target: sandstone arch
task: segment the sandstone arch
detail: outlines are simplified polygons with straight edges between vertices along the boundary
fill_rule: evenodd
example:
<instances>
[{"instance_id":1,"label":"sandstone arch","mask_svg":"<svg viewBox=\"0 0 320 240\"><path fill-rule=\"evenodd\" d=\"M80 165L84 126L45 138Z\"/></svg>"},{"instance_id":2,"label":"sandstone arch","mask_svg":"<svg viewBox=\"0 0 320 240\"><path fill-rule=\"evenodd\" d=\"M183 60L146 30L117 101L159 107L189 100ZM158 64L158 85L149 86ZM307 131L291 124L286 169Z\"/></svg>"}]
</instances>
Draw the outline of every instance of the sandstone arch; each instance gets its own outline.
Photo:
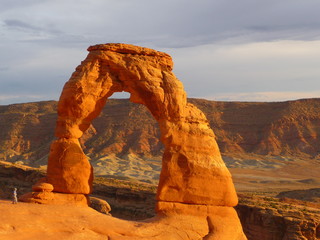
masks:
<instances>
[{"instance_id":1,"label":"sandstone arch","mask_svg":"<svg viewBox=\"0 0 320 240\"><path fill-rule=\"evenodd\" d=\"M165 146L165 152L163 158L163 169L161 173L157 197L159 201L215 205L224 206L236 206L237 198L229 172L222 161L218 147L213 134L203 113L194 106L187 103L186 94L181 83L171 72L173 65L170 55L150 49L123 44L106 44L88 47L89 53L87 57L76 70L65 85L60 98L58 108L58 118L56 130L56 135L59 139L53 146L49 160L48 173L48 179L53 185L56 192L90 194L90 172L85 173L85 157L78 145L77 140L89 126L92 120L98 116L107 99L115 92L127 91L131 94L130 101L145 105L150 111L159 124L161 133L161 139ZM64 177L73 166L67 166L58 170L59 163L69 158L73 165L76 159L83 159L81 168L75 167L74 174Z\"/></svg>"},{"instance_id":2,"label":"sandstone arch","mask_svg":"<svg viewBox=\"0 0 320 240\"><path fill-rule=\"evenodd\" d=\"M236 229L236 233L229 234L227 238L211 238L215 239L245 239L241 229L240 223L235 212L231 207L237 205L237 197L231 177L223 161L213 132L210 128L206 118L202 112L191 104L187 103L186 94L181 83L171 71L173 66L172 58L167 54L150 49L124 44L105 44L88 47L89 55L78 67L64 87L58 105L58 117L55 135L59 138L52 144L49 157L47 175L47 182L52 184L56 193L87 194L91 193L92 177L92 169L81 148L78 140L90 125L91 121L98 116L107 99L115 92L127 91L131 94L130 101L145 105L160 125L161 139L165 146L161 172L157 195L157 213L166 215L171 214L202 215L201 219L206 222L205 231L214 232L219 237L227 235L217 232L218 221L224 221L222 229L225 233L227 229ZM231 234L238 237L230 238Z\"/></svg>"}]
</instances>

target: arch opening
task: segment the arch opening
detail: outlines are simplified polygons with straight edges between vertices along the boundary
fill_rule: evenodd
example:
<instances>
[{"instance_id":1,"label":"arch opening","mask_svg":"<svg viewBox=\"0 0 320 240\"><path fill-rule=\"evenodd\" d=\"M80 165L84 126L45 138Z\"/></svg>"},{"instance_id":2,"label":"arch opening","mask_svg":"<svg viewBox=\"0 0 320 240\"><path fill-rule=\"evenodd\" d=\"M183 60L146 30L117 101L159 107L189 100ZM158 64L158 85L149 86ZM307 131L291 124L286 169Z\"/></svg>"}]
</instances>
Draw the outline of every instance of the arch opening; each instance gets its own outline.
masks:
<instances>
[{"instance_id":1,"label":"arch opening","mask_svg":"<svg viewBox=\"0 0 320 240\"><path fill-rule=\"evenodd\" d=\"M109 99L130 99L130 93L124 91L122 92L116 92L111 95Z\"/></svg>"},{"instance_id":2,"label":"arch opening","mask_svg":"<svg viewBox=\"0 0 320 240\"><path fill-rule=\"evenodd\" d=\"M90 127L81 138L80 142L85 153L90 158L90 162L93 167L94 176L99 177L109 177L132 180L137 180L140 182L158 185L159 176L161 168L161 160L164 147L160 140L160 133L158 124L154 119L147 108L143 105L130 102L129 99L115 99L109 98L105 106L98 117L93 120Z\"/></svg>"}]
</instances>

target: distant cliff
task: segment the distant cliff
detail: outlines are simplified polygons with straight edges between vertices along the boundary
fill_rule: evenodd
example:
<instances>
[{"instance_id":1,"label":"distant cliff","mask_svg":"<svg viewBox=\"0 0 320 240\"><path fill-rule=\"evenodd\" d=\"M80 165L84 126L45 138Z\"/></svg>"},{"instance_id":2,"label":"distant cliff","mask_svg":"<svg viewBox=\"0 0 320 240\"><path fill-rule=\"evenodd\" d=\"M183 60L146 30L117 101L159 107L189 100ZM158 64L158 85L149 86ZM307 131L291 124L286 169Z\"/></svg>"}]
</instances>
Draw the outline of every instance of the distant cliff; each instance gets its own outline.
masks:
<instances>
[{"instance_id":1,"label":"distant cliff","mask_svg":"<svg viewBox=\"0 0 320 240\"><path fill-rule=\"evenodd\" d=\"M309 99L293 101L268 103L246 102L221 102L198 99L190 99L188 100L202 110L206 115L211 126L215 133L221 152L225 154L239 154L280 155L298 157L320 157L320 99ZM96 119L81 140L85 153L93 159L102 157L107 154L114 154L119 157L130 154L134 154L138 156L155 157L161 156L163 146L159 139L159 130L157 124L145 106L132 103L125 99L109 99L100 116ZM0 159L13 162L22 160L25 164L38 165L45 164L51 141L55 138L54 133L57 102L53 101L18 104L0 106Z\"/></svg>"}]
</instances>

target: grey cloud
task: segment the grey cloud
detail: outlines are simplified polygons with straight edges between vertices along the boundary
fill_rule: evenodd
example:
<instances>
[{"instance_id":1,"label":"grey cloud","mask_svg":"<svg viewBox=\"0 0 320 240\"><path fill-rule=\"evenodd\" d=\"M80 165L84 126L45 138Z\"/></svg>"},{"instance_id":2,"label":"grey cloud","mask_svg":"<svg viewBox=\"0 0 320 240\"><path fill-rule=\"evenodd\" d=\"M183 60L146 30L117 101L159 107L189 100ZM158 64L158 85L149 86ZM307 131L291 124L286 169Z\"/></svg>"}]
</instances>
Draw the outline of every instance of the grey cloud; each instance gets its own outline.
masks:
<instances>
[{"instance_id":1,"label":"grey cloud","mask_svg":"<svg viewBox=\"0 0 320 240\"><path fill-rule=\"evenodd\" d=\"M41 67L45 68L45 74L40 74L36 68L21 77L17 88L11 87L12 94L20 89L35 94L48 91L47 85L59 92L60 88L54 88L56 81L48 76L56 76L57 71L71 72L70 66L53 71L52 67L57 63L49 49L63 53L68 49L74 49L85 54L86 48L90 45L109 42L124 42L154 48L165 51L210 44L221 45L263 41L286 40L311 40L320 39L320 0L243 0L239 1L231 0L164 0L160 1L140 0L97 0L93 1L79 0L61 0L57 1L43 0L3 0L0 12L1 32L2 38L0 59L7 64L10 69L0 69L2 75L6 74L6 80L13 81L19 74L11 69L23 68L28 62L41 60L47 58ZM177 69L185 83L188 92L194 96L199 96L205 92L234 91L248 91L248 83L243 79L227 81L211 73L220 69L210 69L210 73L204 73L203 69L198 70L181 64ZM211 52L206 52L207 59L197 59L202 64L212 61ZM199 82L204 81L210 82L214 76L217 80L205 89ZM273 91L259 82L258 86L251 84L258 91L266 90ZM66 62L79 61L78 56L72 56L65 54ZM179 60L184 59L185 51ZM64 82L70 76L65 75ZM36 86L35 89L26 86ZM191 77L191 81L185 81Z\"/></svg>"},{"instance_id":2,"label":"grey cloud","mask_svg":"<svg viewBox=\"0 0 320 240\"><path fill-rule=\"evenodd\" d=\"M156 43L161 47L180 47L193 46L201 44L208 44L227 40L236 42L241 40L250 41L262 41L265 37L268 41L282 39L299 39L304 40L311 36L319 36L320 30L320 16L315 9L320 9L320 2L308 1L303 2L294 0L280 1L269 1L194 1L161 1L161 5L154 4L157 11L151 14L144 15L145 10L149 7L150 3L144 2L145 5L138 11L133 11L124 13L128 18L115 22L116 26L124 24L128 24L126 34L119 32L119 36L127 37L128 40L135 36L140 36L140 41L152 36L151 42ZM130 23L123 23L126 19L130 19Z\"/></svg>"},{"instance_id":3,"label":"grey cloud","mask_svg":"<svg viewBox=\"0 0 320 240\"><path fill-rule=\"evenodd\" d=\"M70 17L66 16L67 12L59 11L70 7L74 1L68 1L48 2L49 6L43 3L38 11L49 12L41 25L20 19L10 19L7 23L11 26L37 31L47 32L53 35L50 39L34 39L49 44L56 44L60 46L69 46L70 42L91 44L105 42L121 42L142 43L157 47L188 47L225 41L253 41L285 39L305 39L319 35L320 30L320 17L317 11L320 7L320 2L309 0L302 1L298 0L268 1L257 1L249 0L237 1L203 0L199 1L167 0L160 1L140 0L133 1L125 0L113 2L109 1L95 1L89 4L81 1L70 11ZM39 1L32 1L35 5Z\"/></svg>"},{"instance_id":4,"label":"grey cloud","mask_svg":"<svg viewBox=\"0 0 320 240\"><path fill-rule=\"evenodd\" d=\"M3 95L22 95L26 94L31 95L44 95L42 96L51 95L58 95L61 90L64 83L68 80L68 76L56 78L54 72L47 69L43 70L48 72L46 73L41 73L36 76L31 74L25 73L25 75L17 77L13 77L8 81L1 83L1 91L0 98L2 94Z\"/></svg>"},{"instance_id":5,"label":"grey cloud","mask_svg":"<svg viewBox=\"0 0 320 240\"><path fill-rule=\"evenodd\" d=\"M42 4L46 2L51 1L49 0L13 0L1 0L1 5L0 12L3 12L14 9L20 9L25 7L34 5L38 4Z\"/></svg>"},{"instance_id":6,"label":"grey cloud","mask_svg":"<svg viewBox=\"0 0 320 240\"><path fill-rule=\"evenodd\" d=\"M54 28L53 26L49 26L47 25L41 26L33 24L28 23L25 21L20 20L16 19L7 19L3 20L3 22L7 27L12 28L24 30L28 31L30 30L36 32L46 32L52 34L59 35L63 34L63 32Z\"/></svg>"},{"instance_id":7,"label":"grey cloud","mask_svg":"<svg viewBox=\"0 0 320 240\"><path fill-rule=\"evenodd\" d=\"M6 71L10 69L10 68L6 66L2 66L1 68L0 66L0 71Z\"/></svg>"},{"instance_id":8,"label":"grey cloud","mask_svg":"<svg viewBox=\"0 0 320 240\"><path fill-rule=\"evenodd\" d=\"M3 21L7 27L11 28L15 28L31 30L35 30L37 31L42 30L41 28L37 27L22 21L15 19L8 19Z\"/></svg>"}]
</instances>

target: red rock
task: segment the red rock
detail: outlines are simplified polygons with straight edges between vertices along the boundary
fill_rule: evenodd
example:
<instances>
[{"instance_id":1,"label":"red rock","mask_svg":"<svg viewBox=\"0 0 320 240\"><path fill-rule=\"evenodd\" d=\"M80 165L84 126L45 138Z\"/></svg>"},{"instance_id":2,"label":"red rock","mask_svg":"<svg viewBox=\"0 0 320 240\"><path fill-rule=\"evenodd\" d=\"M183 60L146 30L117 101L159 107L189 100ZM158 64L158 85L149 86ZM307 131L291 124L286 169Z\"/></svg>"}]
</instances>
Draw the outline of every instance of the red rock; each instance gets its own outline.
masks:
<instances>
[{"instance_id":1,"label":"red rock","mask_svg":"<svg viewBox=\"0 0 320 240\"><path fill-rule=\"evenodd\" d=\"M54 186L55 192L68 193L72 193L87 194L91 193L92 189L93 173L92 167L89 162L87 158L83 152L77 139L68 139L62 138L52 143L48 162L47 177L47 181Z\"/></svg>"},{"instance_id":2,"label":"red rock","mask_svg":"<svg viewBox=\"0 0 320 240\"><path fill-rule=\"evenodd\" d=\"M47 179L54 187L55 192L78 194L87 194L91 192L92 180L92 169L81 148L78 140L89 127L93 119L99 115L107 99L115 92L127 91L131 94L130 101L145 105L159 124L161 133L161 140L165 146L162 170L157 195L159 215L170 216L187 216L192 215L194 226L198 225L203 233L208 235L202 239L246 239L242 231L240 222L232 206L236 205L238 201L231 176L223 161L214 135L204 114L192 104L187 103L186 94L181 83L172 72L173 63L170 55L150 49L124 44L106 44L89 47L90 52L87 57L78 67L64 87L58 105L58 117L55 134L59 139L52 143L49 157ZM162 239L169 239L176 234L170 233L164 235ZM185 239L195 239L186 233ZM192 234L199 235L194 230ZM207 224L204 228L203 223Z\"/></svg>"},{"instance_id":3,"label":"red rock","mask_svg":"<svg viewBox=\"0 0 320 240\"><path fill-rule=\"evenodd\" d=\"M65 205L80 206L84 206L88 207L90 205L90 201L87 195L81 194L69 194L50 192L32 192L23 195L19 197L19 201L24 202L43 204L56 205Z\"/></svg>"},{"instance_id":4,"label":"red rock","mask_svg":"<svg viewBox=\"0 0 320 240\"><path fill-rule=\"evenodd\" d=\"M89 197L90 203L90 207L98 211L99 212L109 215L112 215L109 213L111 210L111 208L108 202L102 199L94 197Z\"/></svg>"},{"instance_id":5,"label":"red rock","mask_svg":"<svg viewBox=\"0 0 320 240\"><path fill-rule=\"evenodd\" d=\"M70 79L65 85L58 104L58 118L56 132L56 136L62 139L76 139L81 137L83 133L90 125L92 120L98 116L108 97L115 92L127 91L131 94L130 101L146 105L159 124L162 135L161 139L165 145L165 152L163 158L163 164L158 191L158 200L200 204L207 204L225 206L235 206L237 202L237 197L230 174L223 162L213 133L204 114L192 104L187 103L186 94L181 83L171 71L173 64L169 55L150 49L123 44L107 44L93 46L89 48L90 53L73 74ZM64 162L66 157L62 157L65 148L56 149L56 143L54 143L49 157L48 174L49 182L53 184L56 190L62 192L81 192L67 187L66 178L62 173L69 174L63 170L58 174L59 161ZM78 173L70 175L70 179L79 178ZM72 163L72 153L68 157ZM70 184L76 189L80 187ZM84 178L82 182L87 182ZM81 159L85 157L81 155Z\"/></svg>"},{"instance_id":6,"label":"red rock","mask_svg":"<svg viewBox=\"0 0 320 240\"><path fill-rule=\"evenodd\" d=\"M32 190L36 192L52 192L54 188L52 185L52 184L47 183L43 182L42 183L38 183L32 186Z\"/></svg>"}]
</instances>

